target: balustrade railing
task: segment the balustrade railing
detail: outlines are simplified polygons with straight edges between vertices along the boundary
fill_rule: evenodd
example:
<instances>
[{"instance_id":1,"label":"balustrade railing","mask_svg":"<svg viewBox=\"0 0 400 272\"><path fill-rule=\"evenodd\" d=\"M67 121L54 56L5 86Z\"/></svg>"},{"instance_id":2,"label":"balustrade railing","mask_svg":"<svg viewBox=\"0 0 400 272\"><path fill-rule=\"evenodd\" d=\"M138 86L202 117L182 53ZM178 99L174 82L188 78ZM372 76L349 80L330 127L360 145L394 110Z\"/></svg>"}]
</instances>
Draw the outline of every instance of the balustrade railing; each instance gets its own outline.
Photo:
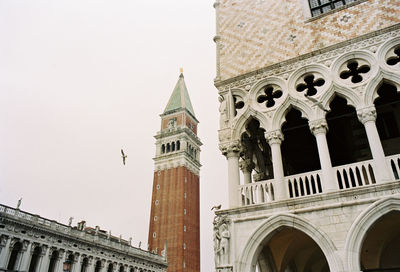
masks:
<instances>
[{"instance_id":1,"label":"balustrade railing","mask_svg":"<svg viewBox=\"0 0 400 272\"><path fill-rule=\"evenodd\" d=\"M332 168L340 191L341 190L366 186L376 184L376 179L373 159L365 161L358 162L335 167ZM296 198L319 194L323 193L322 186L322 171L320 170L314 171L285 177L284 180L287 191L288 198ZM260 181L239 186L239 198L241 201L240 206L246 206L271 202L275 200L274 194L273 179ZM385 158L391 172L392 177L395 181L400 179L400 154L389 156Z\"/></svg>"},{"instance_id":2,"label":"balustrade railing","mask_svg":"<svg viewBox=\"0 0 400 272\"><path fill-rule=\"evenodd\" d=\"M241 200L241 206L245 206L249 205L266 203L274 200L274 195L273 180L262 181L241 185L239 187L239 196Z\"/></svg>"},{"instance_id":3,"label":"balustrade railing","mask_svg":"<svg viewBox=\"0 0 400 272\"><path fill-rule=\"evenodd\" d=\"M386 160L390 169L392 170L392 176L394 179L395 180L399 180L400 178L400 154L395 154L397 155L394 155L386 157Z\"/></svg>"},{"instance_id":4,"label":"balustrade railing","mask_svg":"<svg viewBox=\"0 0 400 272\"><path fill-rule=\"evenodd\" d=\"M322 193L321 174L321 170L314 171L295 175L285 177L285 182L288 190L288 194L289 198L294 198L318 194Z\"/></svg>"},{"instance_id":5,"label":"balustrade railing","mask_svg":"<svg viewBox=\"0 0 400 272\"><path fill-rule=\"evenodd\" d=\"M364 186L374 184L376 183L376 180L373 168L373 160L365 161L333 167L336 177L338 184L340 190L345 189Z\"/></svg>"}]
</instances>

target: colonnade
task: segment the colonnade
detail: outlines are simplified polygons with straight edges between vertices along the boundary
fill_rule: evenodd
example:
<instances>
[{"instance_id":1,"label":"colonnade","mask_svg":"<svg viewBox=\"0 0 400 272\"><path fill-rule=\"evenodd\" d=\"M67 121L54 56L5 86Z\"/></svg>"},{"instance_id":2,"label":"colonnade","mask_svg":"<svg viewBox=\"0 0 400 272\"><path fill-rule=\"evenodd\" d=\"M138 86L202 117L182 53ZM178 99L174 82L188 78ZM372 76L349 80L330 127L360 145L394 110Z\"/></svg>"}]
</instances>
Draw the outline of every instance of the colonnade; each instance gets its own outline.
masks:
<instances>
[{"instance_id":1,"label":"colonnade","mask_svg":"<svg viewBox=\"0 0 400 272\"><path fill-rule=\"evenodd\" d=\"M374 164L374 171L377 177L377 181L381 183L391 181L391 176L385 158L384 152L375 122L377 116L375 106L371 106L357 110L357 115L360 122L364 125ZM316 139L322 174L322 182L323 192L330 192L340 190L336 180L332 165L326 136L328 129L327 121L324 117L323 119L313 120L309 120L309 127ZM283 200L288 199L288 190L284 182L284 173L281 150L281 146L284 136L280 129L279 130L269 131L265 132L265 137L271 149L271 153L274 177L273 183L275 200ZM238 187L240 183L239 161L240 155L240 143L237 141L231 143L223 152L227 159L228 163L229 203L230 208L239 206L239 200ZM251 171L242 166L245 183L251 183Z\"/></svg>"},{"instance_id":2,"label":"colonnade","mask_svg":"<svg viewBox=\"0 0 400 272\"><path fill-rule=\"evenodd\" d=\"M134 266L127 263L120 262L102 257L84 254L82 252L51 246L33 241L24 240L17 238L12 238L2 234L0 246L0 271L43 272L59 272L63 271L74 272L133 272L156 271ZM41 250L36 250L37 256L33 256L36 248Z\"/></svg>"}]
</instances>

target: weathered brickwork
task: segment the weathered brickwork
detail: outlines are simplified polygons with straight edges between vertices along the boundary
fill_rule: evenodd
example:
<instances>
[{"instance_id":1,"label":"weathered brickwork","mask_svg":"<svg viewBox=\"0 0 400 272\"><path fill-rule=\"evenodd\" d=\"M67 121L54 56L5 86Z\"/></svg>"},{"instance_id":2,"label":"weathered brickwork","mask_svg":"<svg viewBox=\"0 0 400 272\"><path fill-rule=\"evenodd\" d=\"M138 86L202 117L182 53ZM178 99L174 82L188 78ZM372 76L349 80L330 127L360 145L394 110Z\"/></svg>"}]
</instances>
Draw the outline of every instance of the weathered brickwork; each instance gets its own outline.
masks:
<instances>
[{"instance_id":1,"label":"weathered brickwork","mask_svg":"<svg viewBox=\"0 0 400 272\"><path fill-rule=\"evenodd\" d=\"M217 35L215 39L217 46L217 80L223 80L243 74L335 44L374 31L400 23L400 1L394 0L376 0L362 1L358 4L350 6L316 18L310 18L307 0L287 0L283 1L269 0L256 0L252 1L238 0L219 0L215 6L217 10Z\"/></svg>"}]
</instances>

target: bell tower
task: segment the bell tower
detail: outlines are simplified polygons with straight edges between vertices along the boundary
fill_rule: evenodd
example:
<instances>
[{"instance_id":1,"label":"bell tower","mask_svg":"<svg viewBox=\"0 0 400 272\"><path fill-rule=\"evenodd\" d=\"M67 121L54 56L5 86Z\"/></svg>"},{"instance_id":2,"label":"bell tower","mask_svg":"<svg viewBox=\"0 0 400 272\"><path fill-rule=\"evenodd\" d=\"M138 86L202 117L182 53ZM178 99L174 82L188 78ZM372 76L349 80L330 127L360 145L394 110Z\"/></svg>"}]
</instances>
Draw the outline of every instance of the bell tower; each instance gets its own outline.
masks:
<instances>
[{"instance_id":1,"label":"bell tower","mask_svg":"<svg viewBox=\"0 0 400 272\"><path fill-rule=\"evenodd\" d=\"M161 129L156 135L156 150L151 209L148 242L150 250L159 254L166 254L168 265L168 272L178 272L183 271L200 272L200 217L199 188L200 150L201 142L197 135L198 120L196 119L186 86L182 70L180 76L164 111L161 115Z\"/></svg>"}]
</instances>

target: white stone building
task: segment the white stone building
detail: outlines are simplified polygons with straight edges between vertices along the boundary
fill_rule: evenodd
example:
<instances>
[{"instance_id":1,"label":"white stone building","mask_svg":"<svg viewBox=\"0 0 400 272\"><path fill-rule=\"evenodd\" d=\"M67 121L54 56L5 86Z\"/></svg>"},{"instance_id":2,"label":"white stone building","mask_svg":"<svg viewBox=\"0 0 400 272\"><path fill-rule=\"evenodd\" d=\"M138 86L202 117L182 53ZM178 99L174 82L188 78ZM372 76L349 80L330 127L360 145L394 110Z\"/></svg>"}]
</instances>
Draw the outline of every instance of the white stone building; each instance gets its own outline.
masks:
<instances>
[{"instance_id":1,"label":"white stone building","mask_svg":"<svg viewBox=\"0 0 400 272\"><path fill-rule=\"evenodd\" d=\"M214 246L216 271L252 272L285 271L339 272L344 271L400 271L400 28L400 0L215 0L216 18L217 73L215 81L220 97L220 128L219 133L220 149L227 159L228 177L229 209L217 211L214 223Z\"/></svg>"},{"instance_id":2,"label":"white stone building","mask_svg":"<svg viewBox=\"0 0 400 272\"><path fill-rule=\"evenodd\" d=\"M75 227L69 226L48 219L0 204L0 271L43 272L137 272L166 272L167 264L165 258L156 254L131 246L131 242L111 235L98 227L94 228L86 227L84 220Z\"/></svg>"}]
</instances>

